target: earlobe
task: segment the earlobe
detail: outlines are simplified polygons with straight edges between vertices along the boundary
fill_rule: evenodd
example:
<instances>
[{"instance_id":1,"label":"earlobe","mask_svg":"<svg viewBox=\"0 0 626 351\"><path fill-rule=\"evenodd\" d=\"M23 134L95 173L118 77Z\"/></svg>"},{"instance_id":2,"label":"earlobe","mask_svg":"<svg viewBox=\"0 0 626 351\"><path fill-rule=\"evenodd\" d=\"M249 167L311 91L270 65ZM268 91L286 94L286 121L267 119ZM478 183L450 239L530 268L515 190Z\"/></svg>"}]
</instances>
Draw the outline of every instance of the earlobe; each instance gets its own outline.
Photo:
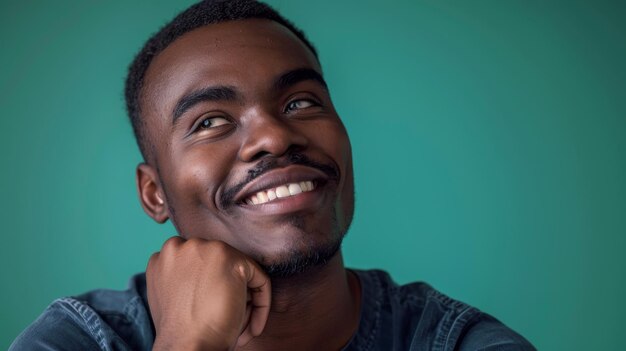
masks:
<instances>
[{"instance_id":1,"label":"earlobe","mask_svg":"<svg viewBox=\"0 0 626 351\"><path fill-rule=\"evenodd\" d=\"M137 166L136 173L136 184L141 205L145 212L158 223L164 223L169 217L168 209L158 174L153 167L145 163L142 163Z\"/></svg>"}]
</instances>

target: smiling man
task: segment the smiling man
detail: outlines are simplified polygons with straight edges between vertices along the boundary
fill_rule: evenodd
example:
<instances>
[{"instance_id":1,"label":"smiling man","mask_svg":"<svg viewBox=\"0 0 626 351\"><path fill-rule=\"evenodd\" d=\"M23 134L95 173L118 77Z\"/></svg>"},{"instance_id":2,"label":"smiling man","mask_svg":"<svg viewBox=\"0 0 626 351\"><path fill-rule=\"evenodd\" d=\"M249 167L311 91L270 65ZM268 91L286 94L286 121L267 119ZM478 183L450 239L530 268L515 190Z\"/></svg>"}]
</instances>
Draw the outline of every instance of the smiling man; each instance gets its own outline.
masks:
<instances>
[{"instance_id":1,"label":"smiling man","mask_svg":"<svg viewBox=\"0 0 626 351\"><path fill-rule=\"evenodd\" d=\"M334 107L314 48L299 30L266 5L251 1L204 1L184 11L149 40L130 66L126 89L128 111L145 161L137 167L137 185L141 203L146 213L160 224L171 219L179 235L166 241L161 250L150 258L145 275L134 276L128 291L99 290L55 301L12 345L12 350L234 350L533 350L531 344L492 317L440 293L422 282L398 287L385 272L344 269L340 248L354 212L354 192L351 150L347 133Z\"/></svg>"}]
</instances>

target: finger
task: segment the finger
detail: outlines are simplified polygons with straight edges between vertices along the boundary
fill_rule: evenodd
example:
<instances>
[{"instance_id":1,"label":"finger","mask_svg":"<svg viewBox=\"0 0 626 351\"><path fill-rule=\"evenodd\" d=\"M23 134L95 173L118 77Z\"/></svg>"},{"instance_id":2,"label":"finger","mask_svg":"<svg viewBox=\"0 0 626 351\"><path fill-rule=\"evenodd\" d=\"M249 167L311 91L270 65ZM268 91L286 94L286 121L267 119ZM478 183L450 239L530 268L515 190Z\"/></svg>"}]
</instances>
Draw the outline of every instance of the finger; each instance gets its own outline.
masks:
<instances>
[{"instance_id":1,"label":"finger","mask_svg":"<svg viewBox=\"0 0 626 351\"><path fill-rule=\"evenodd\" d=\"M238 346L242 346L246 344L253 338L260 335L264 328L268 318L271 304L271 282L267 276L255 262L248 261L246 272L247 284L251 298L251 314L247 325L237 342Z\"/></svg>"},{"instance_id":2,"label":"finger","mask_svg":"<svg viewBox=\"0 0 626 351\"><path fill-rule=\"evenodd\" d=\"M179 236L172 236L165 241L162 246L161 251L174 250L180 247L185 241L184 239Z\"/></svg>"},{"instance_id":3,"label":"finger","mask_svg":"<svg viewBox=\"0 0 626 351\"><path fill-rule=\"evenodd\" d=\"M148 261L145 274L146 274L146 281L151 281L151 277L153 268L159 258L160 254L160 252L154 252L150 257Z\"/></svg>"},{"instance_id":4,"label":"finger","mask_svg":"<svg viewBox=\"0 0 626 351\"><path fill-rule=\"evenodd\" d=\"M248 284L251 294L251 305L252 309L250 321L250 330L253 336L257 336L261 334L265 326L270 311L271 301L271 282L264 272L257 267L253 272L252 277Z\"/></svg>"},{"instance_id":5,"label":"finger","mask_svg":"<svg viewBox=\"0 0 626 351\"><path fill-rule=\"evenodd\" d=\"M158 258L160 254L160 252L154 252L150 257L148 261L147 267L149 267L155 263L155 262Z\"/></svg>"}]
</instances>

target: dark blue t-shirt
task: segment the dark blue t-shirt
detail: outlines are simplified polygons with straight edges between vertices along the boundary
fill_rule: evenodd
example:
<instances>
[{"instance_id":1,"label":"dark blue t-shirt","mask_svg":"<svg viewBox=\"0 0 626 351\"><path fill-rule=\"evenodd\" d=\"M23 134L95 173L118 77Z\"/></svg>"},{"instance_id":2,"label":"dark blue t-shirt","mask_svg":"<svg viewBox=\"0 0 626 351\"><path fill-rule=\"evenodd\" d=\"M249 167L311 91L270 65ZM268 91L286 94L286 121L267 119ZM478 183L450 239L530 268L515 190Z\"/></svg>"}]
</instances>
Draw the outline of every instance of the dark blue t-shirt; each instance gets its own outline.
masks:
<instances>
[{"instance_id":1,"label":"dark blue t-shirt","mask_svg":"<svg viewBox=\"0 0 626 351\"><path fill-rule=\"evenodd\" d=\"M400 286L394 283L386 272L375 270L353 270L359 277L362 289L360 325L344 351L386 350L436 351L517 350L536 350L529 342L494 318L472 307L443 295L425 283L416 283ZM51 304L34 323L24 330L11 346L10 350L114 350L118 351L135 350L152 350L155 334L147 303L145 274L139 274L131 278L129 289L124 291L97 290L78 296L58 299ZM299 345L293 345L295 351Z\"/></svg>"}]
</instances>

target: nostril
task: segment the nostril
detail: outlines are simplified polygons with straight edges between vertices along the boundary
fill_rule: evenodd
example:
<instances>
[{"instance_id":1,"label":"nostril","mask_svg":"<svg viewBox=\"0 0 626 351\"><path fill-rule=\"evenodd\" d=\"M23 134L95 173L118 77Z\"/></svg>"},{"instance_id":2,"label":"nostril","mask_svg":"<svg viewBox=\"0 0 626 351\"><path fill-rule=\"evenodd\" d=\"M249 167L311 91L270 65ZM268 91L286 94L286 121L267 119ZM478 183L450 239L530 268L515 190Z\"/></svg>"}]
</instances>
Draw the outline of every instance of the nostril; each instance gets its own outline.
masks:
<instances>
[{"instance_id":1,"label":"nostril","mask_svg":"<svg viewBox=\"0 0 626 351\"><path fill-rule=\"evenodd\" d=\"M258 152L251 158L251 161L256 161L266 156L271 155L271 153L267 151L262 150Z\"/></svg>"},{"instance_id":2,"label":"nostril","mask_svg":"<svg viewBox=\"0 0 626 351\"><path fill-rule=\"evenodd\" d=\"M290 145L283 153L279 154L275 154L269 151L263 150L261 150L254 155L251 159L251 161L257 161L262 158L268 156L280 157L286 155L294 155L299 153L305 149L305 147L301 145Z\"/></svg>"},{"instance_id":3,"label":"nostril","mask_svg":"<svg viewBox=\"0 0 626 351\"><path fill-rule=\"evenodd\" d=\"M302 149L307 147L308 141L304 134L294 127L289 125L287 121L277 119L267 115L267 118L257 118L244 129L244 138L239 153L240 159L247 162L256 161L267 156L280 157L291 151L295 148Z\"/></svg>"}]
</instances>

